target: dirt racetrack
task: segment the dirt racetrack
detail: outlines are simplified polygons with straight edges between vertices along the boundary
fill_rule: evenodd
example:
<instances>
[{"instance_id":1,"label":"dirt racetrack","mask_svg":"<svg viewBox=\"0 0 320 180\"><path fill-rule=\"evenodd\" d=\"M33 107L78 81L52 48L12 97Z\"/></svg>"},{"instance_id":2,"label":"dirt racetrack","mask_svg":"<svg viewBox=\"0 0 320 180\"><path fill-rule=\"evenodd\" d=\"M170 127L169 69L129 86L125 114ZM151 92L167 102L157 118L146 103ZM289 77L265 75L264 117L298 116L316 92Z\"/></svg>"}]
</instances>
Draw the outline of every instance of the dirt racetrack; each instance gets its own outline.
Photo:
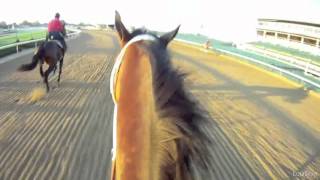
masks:
<instances>
[{"instance_id":1,"label":"dirt racetrack","mask_svg":"<svg viewBox=\"0 0 320 180\"><path fill-rule=\"evenodd\" d=\"M52 76L50 85L53 89L40 101L33 103L27 101L28 94L35 88L43 85L40 81L39 69L24 73L14 71L19 64L31 61L30 55L0 65L0 180L15 179L54 179L97 180L108 179L109 173L111 142L111 134L113 105L109 91L109 78L115 57L119 51L119 44L113 32L98 31L82 32L77 39L69 41L69 50L65 58L61 83L57 88L56 77ZM170 47L175 65L184 71L189 73L187 80L187 86L194 95L209 112L217 127L211 130L216 143L212 145L214 176L207 179L286 179L290 178L313 179L320 179L320 96L309 92L298 86L282 78L230 57L202 51L195 47L175 42Z\"/></svg>"}]
</instances>

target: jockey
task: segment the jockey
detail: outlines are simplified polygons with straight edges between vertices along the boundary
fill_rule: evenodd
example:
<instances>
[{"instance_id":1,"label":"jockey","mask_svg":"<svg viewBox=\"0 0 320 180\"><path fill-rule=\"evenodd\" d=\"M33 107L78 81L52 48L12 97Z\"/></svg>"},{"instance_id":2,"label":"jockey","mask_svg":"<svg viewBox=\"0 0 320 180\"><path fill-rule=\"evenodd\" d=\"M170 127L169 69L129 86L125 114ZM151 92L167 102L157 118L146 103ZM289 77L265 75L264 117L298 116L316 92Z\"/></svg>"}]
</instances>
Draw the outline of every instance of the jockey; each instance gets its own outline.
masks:
<instances>
[{"instance_id":1,"label":"jockey","mask_svg":"<svg viewBox=\"0 0 320 180\"><path fill-rule=\"evenodd\" d=\"M207 40L204 45L205 50L206 49L209 49L210 48L210 44L211 44L209 40Z\"/></svg>"},{"instance_id":2,"label":"jockey","mask_svg":"<svg viewBox=\"0 0 320 180\"><path fill-rule=\"evenodd\" d=\"M64 27L64 23L63 22L59 20L61 14L57 13L56 12L55 19L51 20L48 25L48 38L52 40L58 40L62 45L65 52L67 48L66 43L64 39L65 31Z\"/></svg>"}]
</instances>

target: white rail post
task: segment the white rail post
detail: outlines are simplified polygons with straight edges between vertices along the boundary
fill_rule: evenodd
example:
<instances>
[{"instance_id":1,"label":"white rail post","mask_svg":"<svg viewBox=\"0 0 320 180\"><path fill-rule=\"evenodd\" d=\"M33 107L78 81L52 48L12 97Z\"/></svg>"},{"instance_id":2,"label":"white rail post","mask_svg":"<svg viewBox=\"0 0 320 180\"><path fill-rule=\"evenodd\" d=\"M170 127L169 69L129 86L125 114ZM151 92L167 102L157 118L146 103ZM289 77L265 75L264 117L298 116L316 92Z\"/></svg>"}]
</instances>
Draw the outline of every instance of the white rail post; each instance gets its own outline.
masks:
<instances>
[{"instance_id":1,"label":"white rail post","mask_svg":"<svg viewBox=\"0 0 320 180\"><path fill-rule=\"evenodd\" d=\"M18 35L18 31L17 30L15 34L16 36L16 43L20 42ZM19 51L19 48L17 43L16 48L16 53L20 52Z\"/></svg>"},{"instance_id":2,"label":"white rail post","mask_svg":"<svg viewBox=\"0 0 320 180\"><path fill-rule=\"evenodd\" d=\"M306 65L306 67L304 73L307 74L308 74L308 71L311 61L310 59Z\"/></svg>"}]
</instances>

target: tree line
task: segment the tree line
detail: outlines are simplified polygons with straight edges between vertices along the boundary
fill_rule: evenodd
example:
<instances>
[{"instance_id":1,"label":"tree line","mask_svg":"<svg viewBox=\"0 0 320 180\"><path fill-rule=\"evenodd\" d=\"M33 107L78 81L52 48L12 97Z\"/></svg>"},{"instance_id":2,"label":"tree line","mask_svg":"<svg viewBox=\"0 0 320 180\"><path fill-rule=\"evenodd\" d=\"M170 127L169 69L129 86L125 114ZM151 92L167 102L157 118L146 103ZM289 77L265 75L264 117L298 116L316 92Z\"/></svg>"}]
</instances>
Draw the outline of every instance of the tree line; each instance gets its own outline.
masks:
<instances>
[{"instance_id":1,"label":"tree line","mask_svg":"<svg viewBox=\"0 0 320 180\"><path fill-rule=\"evenodd\" d=\"M23 26L31 26L29 27L43 26L47 24L43 24L37 21L33 22L30 22L26 20L25 20L20 23L9 23L11 24L4 22L6 21L0 21L0 28L4 29L11 28L12 26L16 27Z\"/></svg>"},{"instance_id":2,"label":"tree line","mask_svg":"<svg viewBox=\"0 0 320 180\"><path fill-rule=\"evenodd\" d=\"M25 26L32 27L47 26L47 23L41 23L37 21L33 22L32 22L25 20L20 23L9 23L11 24L4 22L6 21L0 21L0 29L7 29L13 27L11 26L17 27L21 27ZM81 26L79 27L88 26L93 26L92 24L80 22L81 23L76 24L72 24L68 23L68 25ZM97 24L102 28L107 28L108 25L104 24Z\"/></svg>"}]
</instances>

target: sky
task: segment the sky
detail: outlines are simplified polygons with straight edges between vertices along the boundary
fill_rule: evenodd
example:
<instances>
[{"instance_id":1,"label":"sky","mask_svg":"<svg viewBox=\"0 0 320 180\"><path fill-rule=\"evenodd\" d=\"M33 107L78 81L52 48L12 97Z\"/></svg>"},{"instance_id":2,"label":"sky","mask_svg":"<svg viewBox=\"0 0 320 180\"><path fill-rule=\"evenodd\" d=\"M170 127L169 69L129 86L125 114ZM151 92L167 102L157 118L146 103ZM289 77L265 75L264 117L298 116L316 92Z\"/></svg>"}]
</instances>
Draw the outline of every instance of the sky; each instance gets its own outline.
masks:
<instances>
[{"instance_id":1,"label":"sky","mask_svg":"<svg viewBox=\"0 0 320 180\"><path fill-rule=\"evenodd\" d=\"M180 32L201 33L216 38L224 40L245 41L255 37L255 29L258 18L272 18L302 21L306 21L320 24L320 0L112 0L56 0L52 1L38 0L30 0L22 1L10 0L1 2L0 21L6 21L7 23L20 22L24 20L46 22L53 18L54 14L59 11L61 18L67 22L76 24L82 22L96 24L113 24L114 20L114 11L118 10L126 26L145 27L152 30L167 31L174 29L177 25L181 24Z\"/></svg>"}]
</instances>

